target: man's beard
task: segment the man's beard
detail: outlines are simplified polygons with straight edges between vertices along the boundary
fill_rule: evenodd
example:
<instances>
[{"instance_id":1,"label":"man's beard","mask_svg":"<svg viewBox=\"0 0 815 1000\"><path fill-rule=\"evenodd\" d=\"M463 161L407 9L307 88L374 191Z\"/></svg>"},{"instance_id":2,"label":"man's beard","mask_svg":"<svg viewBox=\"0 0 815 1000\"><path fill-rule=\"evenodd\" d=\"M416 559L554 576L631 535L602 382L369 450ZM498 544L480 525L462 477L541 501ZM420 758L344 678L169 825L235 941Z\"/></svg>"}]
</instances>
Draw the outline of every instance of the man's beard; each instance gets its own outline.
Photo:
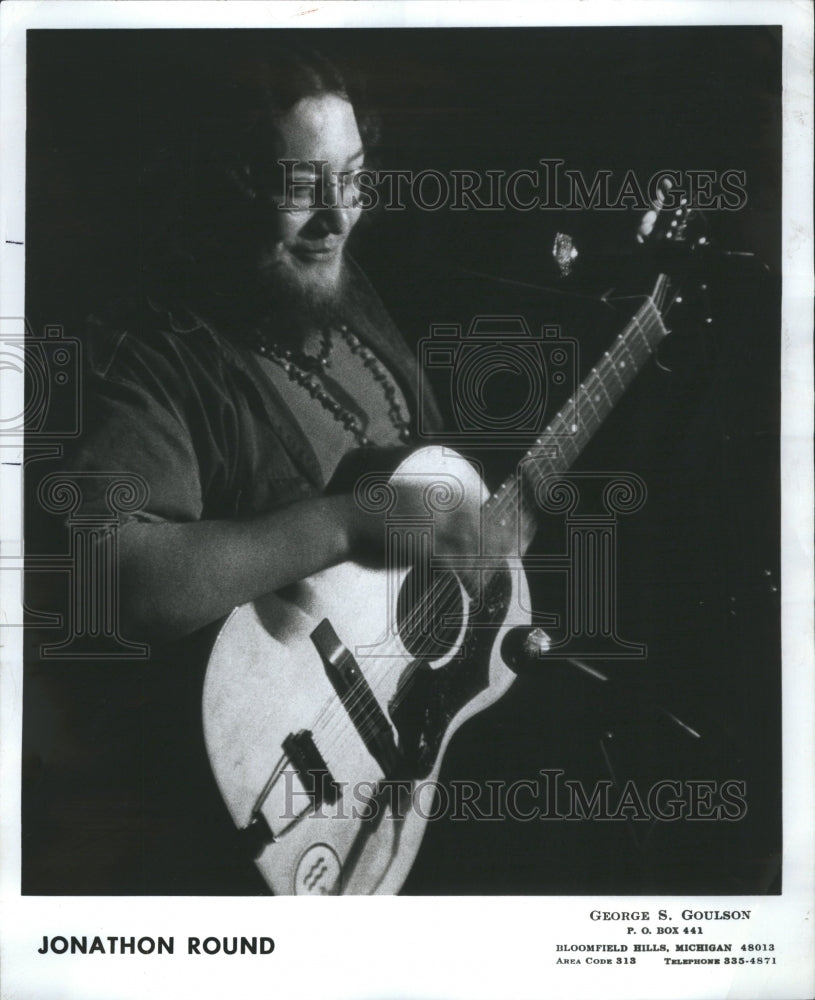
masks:
<instances>
[{"instance_id":1,"label":"man's beard","mask_svg":"<svg viewBox=\"0 0 815 1000\"><path fill-rule=\"evenodd\" d=\"M229 338L255 344L259 332L268 344L274 344L283 349L300 349L309 336L331 325L337 326L348 318L343 316L351 306L354 285L349 264L344 255L331 267L322 264L310 265L297 260L281 247L267 248L265 252L242 252L242 247L233 247L232 252L219 254L180 275L176 283L184 289L182 299L199 305Z\"/></svg>"},{"instance_id":2,"label":"man's beard","mask_svg":"<svg viewBox=\"0 0 815 1000\"><path fill-rule=\"evenodd\" d=\"M344 255L331 270L325 264L305 265L282 254L262 267L258 275L256 295L260 328L267 338L282 347L291 348L300 347L309 334L341 321L342 306L348 282L348 272Z\"/></svg>"}]
</instances>

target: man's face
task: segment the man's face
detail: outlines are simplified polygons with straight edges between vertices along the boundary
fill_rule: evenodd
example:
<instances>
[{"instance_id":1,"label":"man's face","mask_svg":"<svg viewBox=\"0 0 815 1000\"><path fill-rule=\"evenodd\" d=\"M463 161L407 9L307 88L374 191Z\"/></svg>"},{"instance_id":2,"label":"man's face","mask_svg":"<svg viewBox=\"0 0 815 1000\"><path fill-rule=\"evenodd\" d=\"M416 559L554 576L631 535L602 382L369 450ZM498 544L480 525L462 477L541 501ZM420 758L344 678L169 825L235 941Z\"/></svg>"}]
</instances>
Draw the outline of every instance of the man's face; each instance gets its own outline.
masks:
<instances>
[{"instance_id":1,"label":"man's face","mask_svg":"<svg viewBox=\"0 0 815 1000\"><path fill-rule=\"evenodd\" d=\"M360 134L351 104L334 93L300 99L278 123L283 145L283 159L296 162L291 177L296 189L317 194L318 207L295 210L278 210L275 214L274 242L263 250L259 264L261 272L273 285L283 283L289 290L309 298L321 299L330 298L341 277L343 248L350 233L360 216L361 209L332 183L322 185L322 199L319 195L321 182L361 168L364 156ZM316 172L310 161L325 161L322 179L318 167Z\"/></svg>"}]
</instances>

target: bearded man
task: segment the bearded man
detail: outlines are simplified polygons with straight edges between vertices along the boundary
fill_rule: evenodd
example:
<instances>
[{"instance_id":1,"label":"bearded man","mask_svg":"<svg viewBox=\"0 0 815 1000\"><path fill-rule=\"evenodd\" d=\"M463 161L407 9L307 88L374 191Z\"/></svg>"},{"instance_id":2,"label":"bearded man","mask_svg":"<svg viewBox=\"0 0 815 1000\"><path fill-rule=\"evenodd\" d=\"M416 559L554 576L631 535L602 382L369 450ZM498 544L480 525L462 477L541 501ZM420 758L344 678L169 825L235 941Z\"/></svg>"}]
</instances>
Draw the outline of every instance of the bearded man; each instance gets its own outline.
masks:
<instances>
[{"instance_id":1,"label":"bearded man","mask_svg":"<svg viewBox=\"0 0 815 1000\"><path fill-rule=\"evenodd\" d=\"M235 606L369 550L381 540L381 523L361 512L349 494L326 497L322 492L345 452L361 446L391 446L409 442L415 417L414 360L360 269L346 253L346 243L362 212L354 196L354 174L364 166L366 151L359 124L338 72L314 54L251 65L252 78L234 83L213 115L222 134L198 138L214 146L200 154L182 222L175 227L172 255L163 258L160 280L148 288L146 313L122 329L100 323L93 342L92 411L72 469L126 470L143 476L149 491L148 504L129 518L119 538L123 621L127 632L157 640L177 639L228 613Z\"/></svg>"},{"instance_id":2,"label":"bearded man","mask_svg":"<svg viewBox=\"0 0 815 1000\"><path fill-rule=\"evenodd\" d=\"M145 502L121 518L118 529L118 615L123 636L152 644L149 661L103 667L81 662L73 668L83 706L73 724L93 738L85 772L76 771L89 809L81 822L69 818L59 843L72 856L60 879L76 891L183 892L263 891L249 855L236 847L236 832L218 796L204 753L200 713L202 679L214 628L232 609L345 560L382 562L385 516L361 509L350 492L325 490L343 456L358 448L403 446L416 438L415 360L363 273L347 253L346 244L362 213L355 184L375 135L371 121L356 113L339 70L317 53L276 53L244 61L207 90L204 110L177 145L173 169L157 171L166 208L144 244L140 292L93 319L85 345L87 364L83 434L62 468L84 476L81 516L106 510L108 477L121 473L143 483ZM437 552L476 551L478 506L454 511L436 527ZM433 402L424 398L423 427L439 422ZM63 808L48 806L64 822L72 808L69 793ZM104 837L87 817L104 813Z\"/></svg>"}]
</instances>

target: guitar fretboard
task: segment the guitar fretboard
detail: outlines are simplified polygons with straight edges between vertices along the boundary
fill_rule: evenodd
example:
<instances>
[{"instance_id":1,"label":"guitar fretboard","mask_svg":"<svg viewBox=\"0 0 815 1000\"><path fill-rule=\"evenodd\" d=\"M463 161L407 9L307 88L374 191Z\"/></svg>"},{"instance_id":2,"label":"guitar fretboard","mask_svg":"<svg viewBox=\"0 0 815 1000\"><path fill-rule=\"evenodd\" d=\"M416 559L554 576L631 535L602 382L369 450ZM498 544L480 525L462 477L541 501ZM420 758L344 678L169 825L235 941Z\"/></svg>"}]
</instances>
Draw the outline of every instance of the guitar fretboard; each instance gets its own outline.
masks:
<instances>
[{"instance_id":1,"label":"guitar fretboard","mask_svg":"<svg viewBox=\"0 0 815 1000\"><path fill-rule=\"evenodd\" d=\"M537 506L534 501L536 488L543 479L567 471L608 416L660 342L668 333L655 302L663 289L664 280L661 276L653 295L647 299L596 365L520 462L518 473L509 478L487 502L484 509L486 536L492 537L492 529L517 523L520 553L525 552L535 532Z\"/></svg>"}]
</instances>

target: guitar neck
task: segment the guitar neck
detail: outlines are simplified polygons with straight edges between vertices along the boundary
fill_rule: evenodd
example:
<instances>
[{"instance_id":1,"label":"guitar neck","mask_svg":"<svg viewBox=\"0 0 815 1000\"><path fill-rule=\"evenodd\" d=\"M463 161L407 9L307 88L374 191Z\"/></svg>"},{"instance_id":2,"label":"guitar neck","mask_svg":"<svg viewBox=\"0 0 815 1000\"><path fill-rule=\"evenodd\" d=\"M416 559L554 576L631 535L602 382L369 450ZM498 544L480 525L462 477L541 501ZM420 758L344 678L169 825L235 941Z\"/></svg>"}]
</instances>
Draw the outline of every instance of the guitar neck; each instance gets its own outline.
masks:
<instances>
[{"instance_id":1,"label":"guitar neck","mask_svg":"<svg viewBox=\"0 0 815 1000\"><path fill-rule=\"evenodd\" d=\"M517 519L521 555L525 552L533 538L537 525L536 491L544 480L567 471L606 419L660 342L668 333L655 302L660 300L666 279L661 275L653 294L649 296L580 386L525 455L517 470L487 501L484 508L485 526L489 538L491 526L504 528L510 519Z\"/></svg>"}]
</instances>

